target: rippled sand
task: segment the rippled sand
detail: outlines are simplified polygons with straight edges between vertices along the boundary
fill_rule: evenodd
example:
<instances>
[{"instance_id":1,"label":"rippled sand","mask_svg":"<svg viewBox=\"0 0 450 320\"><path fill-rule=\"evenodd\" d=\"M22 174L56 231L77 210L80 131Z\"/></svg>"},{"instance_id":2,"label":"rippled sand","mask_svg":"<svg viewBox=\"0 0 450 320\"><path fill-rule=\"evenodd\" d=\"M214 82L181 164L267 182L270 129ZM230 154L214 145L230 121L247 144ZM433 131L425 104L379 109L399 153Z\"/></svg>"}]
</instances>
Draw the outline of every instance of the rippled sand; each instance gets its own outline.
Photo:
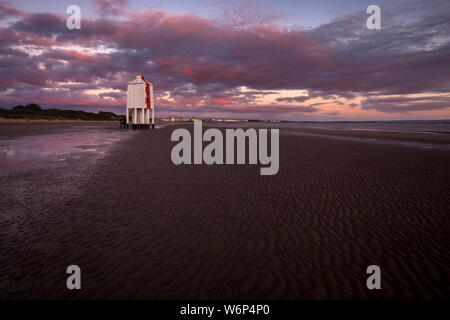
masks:
<instances>
[{"instance_id":1,"label":"rippled sand","mask_svg":"<svg viewBox=\"0 0 450 320\"><path fill-rule=\"evenodd\" d=\"M331 139L325 136L288 134L280 134L280 172L274 176L259 176L259 165L174 166L170 159L172 127L139 132L114 144L104 156L87 166L86 158L23 170L1 176L0 259L0 298L40 298L227 299L366 299L449 298L450 254L449 250L450 174L450 153L446 151L393 144L369 143L357 140ZM82 272L82 291L66 290L66 267L71 264L80 265ZM369 291L366 287L366 267L372 264L380 265L382 273L382 291ZM361 137L360 132L346 133L329 131L331 135Z\"/></svg>"}]
</instances>

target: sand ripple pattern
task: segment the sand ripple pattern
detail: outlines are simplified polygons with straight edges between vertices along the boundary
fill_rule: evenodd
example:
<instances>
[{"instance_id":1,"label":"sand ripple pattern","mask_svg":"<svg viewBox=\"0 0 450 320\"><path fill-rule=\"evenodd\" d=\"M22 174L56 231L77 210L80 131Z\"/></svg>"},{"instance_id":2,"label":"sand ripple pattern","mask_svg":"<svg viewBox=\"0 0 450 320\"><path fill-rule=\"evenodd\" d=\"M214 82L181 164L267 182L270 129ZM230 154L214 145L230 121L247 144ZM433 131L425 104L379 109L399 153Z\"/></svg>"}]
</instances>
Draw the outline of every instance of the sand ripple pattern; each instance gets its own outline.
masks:
<instances>
[{"instance_id":1,"label":"sand ripple pattern","mask_svg":"<svg viewBox=\"0 0 450 320\"><path fill-rule=\"evenodd\" d=\"M274 176L259 176L259 166L222 166L190 165L176 166L171 163L169 138L173 127L148 132L141 132L115 150L92 170L90 177L74 195L47 194L41 182L36 181L36 187L7 200L1 199L2 215L0 221L0 294L1 298L140 299L369 299L449 298L449 254L450 153L328 139L323 137L280 135L280 172ZM83 291L70 291L65 288L65 269L70 263L81 266ZM366 266L377 263L382 269L382 290L374 292L366 289ZM68 183L55 176L51 183Z\"/></svg>"}]
</instances>

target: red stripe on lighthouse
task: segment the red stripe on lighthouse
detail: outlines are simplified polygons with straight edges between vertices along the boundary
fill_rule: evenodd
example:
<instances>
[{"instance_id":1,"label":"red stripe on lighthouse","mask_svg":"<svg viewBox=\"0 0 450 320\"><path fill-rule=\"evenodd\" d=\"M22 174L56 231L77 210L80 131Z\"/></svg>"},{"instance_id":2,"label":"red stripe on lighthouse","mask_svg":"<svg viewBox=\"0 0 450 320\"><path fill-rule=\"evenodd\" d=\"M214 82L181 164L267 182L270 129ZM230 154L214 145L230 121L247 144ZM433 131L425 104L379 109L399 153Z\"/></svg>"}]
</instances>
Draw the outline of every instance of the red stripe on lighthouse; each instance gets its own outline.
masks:
<instances>
[{"instance_id":1,"label":"red stripe on lighthouse","mask_svg":"<svg viewBox=\"0 0 450 320\"><path fill-rule=\"evenodd\" d=\"M147 105L147 109L150 109L151 108L150 101L150 87L149 83L146 83L146 89Z\"/></svg>"},{"instance_id":2,"label":"red stripe on lighthouse","mask_svg":"<svg viewBox=\"0 0 450 320\"><path fill-rule=\"evenodd\" d=\"M148 82L145 80L143 75L141 75L141 79L146 83L146 90L145 88L146 92L147 104L147 109L151 109L150 100L150 86L149 82Z\"/></svg>"}]
</instances>

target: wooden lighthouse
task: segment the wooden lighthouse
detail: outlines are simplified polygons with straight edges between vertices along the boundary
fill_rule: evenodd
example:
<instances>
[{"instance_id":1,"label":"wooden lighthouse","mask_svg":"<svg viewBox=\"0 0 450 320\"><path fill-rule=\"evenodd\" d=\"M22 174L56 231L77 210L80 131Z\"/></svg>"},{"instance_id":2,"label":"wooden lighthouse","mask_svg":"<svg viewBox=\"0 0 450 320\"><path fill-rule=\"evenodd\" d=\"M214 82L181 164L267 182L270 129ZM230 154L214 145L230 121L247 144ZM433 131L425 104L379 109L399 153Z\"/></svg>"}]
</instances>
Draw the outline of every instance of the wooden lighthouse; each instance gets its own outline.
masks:
<instances>
[{"instance_id":1,"label":"wooden lighthouse","mask_svg":"<svg viewBox=\"0 0 450 320\"><path fill-rule=\"evenodd\" d=\"M126 116L126 123L127 129L131 123L132 129L148 129L150 126L150 112L151 114L151 124L154 129L154 108L153 89L153 85L144 79L144 75L138 75L133 81L128 82L127 93Z\"/></svg>"}]
</instances>

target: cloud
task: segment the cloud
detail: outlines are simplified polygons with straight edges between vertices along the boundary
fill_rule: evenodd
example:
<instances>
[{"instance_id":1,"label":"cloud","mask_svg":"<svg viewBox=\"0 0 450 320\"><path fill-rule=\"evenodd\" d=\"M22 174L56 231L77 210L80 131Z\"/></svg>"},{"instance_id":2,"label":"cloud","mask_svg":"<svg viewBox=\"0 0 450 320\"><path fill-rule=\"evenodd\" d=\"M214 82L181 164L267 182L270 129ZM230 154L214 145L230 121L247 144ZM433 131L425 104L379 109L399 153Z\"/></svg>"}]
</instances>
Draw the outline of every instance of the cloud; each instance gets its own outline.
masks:
<instances>
[{"instance_id":1,"label":"cloud","mask_svg":"<svg viewBox=\"0 0 450 320\"><path fill-rule=\"evenodd\" d=\"M0 5L0 21L8 18L19 17L24 15L25 14L23 11L13 8L9 2L1 2Z\"/></svg>"},{"instance_id":2,"label":"cloud","mask_svg":"<svg viewBox=\"0 0 450 320\"><path fill-rule=\"evenodd\" d=\"M128 8L128 0L95 0L94 2L97 10L100 15L105 17L110 16L121 16L125 14Z\"/></svg>"},{"instance_id":3,"label":"cloud","mask_svg":"<svg viewBox=\"0 0 450 320\"><path fill-rule=\"evenodd\" d=\"M308 96L298 96L296 97L289 97L277 98L276 101L279 102L303 102L311 98Z\"/></svg>"},{"instance_id":4,"label":"cloud","mask_svg":"<svg viewBox=\"0 0 450 320\"><path fill-rule=\"evenodd\" d=\"M34 13L20 11L6 4L0 4L0 17L16 17L6 26L0 26L0 92L13 87L14 91L0 96L0 104L18 104L33 98L37 103L70 104L78 100L88 104L122 104L127 82L138 74L144 74L154 83L157 104L166 108L201 107L216 113L225 110L236 112L254 106L259 97L283 90L306 90L309 96L278 97L273 105L261 103L250 111L265 114L315 113L314 104L298 105L296 111L283 104L300 103L317 98L334 101L334 105L342 105L343 101L357 97L365 97L361 110L389 113L434 110L445 110L445 100L428 100L380 101L379 95L391 96L421 94L431 97L450 91L450 37L449 2L425 3L417 9L414 1L407 2L404 10L383 10L383 29L373 31L364 27L366 12L359 12L345 16L307 31L299 27L287 28L275 25L279 15L260 11L251 12L251 4L241 10L225 9L224 21L209 19L192 14L174 14L159 10L138 11L130 7L126 0L98 0L94 2L99 13L95 18L83 19L82 30L68 30L65 25L65 15L53 13ZM101 86L118 90L115 94L85 95L85 90ZM358 105L343 103L351 108ZM228 8L224 3L219 9ZM245 93L240 87L249 88Z\"/></svg>"},{"instance_id":5,"label":"cloud","mask_svg":"<svg viewBox=\"0 0 450 320\"><path fill-rule=\"evenodd\" d=\"M215 3L213 6L218 13L215 20L224 24L228 24L234 27L246 27L271 23L275 23L276 21L281 19L283 15L280 11L273 7L264 9L262 8L266 4L249 0L223 0Z\"/></svg>"}]
</instances>

